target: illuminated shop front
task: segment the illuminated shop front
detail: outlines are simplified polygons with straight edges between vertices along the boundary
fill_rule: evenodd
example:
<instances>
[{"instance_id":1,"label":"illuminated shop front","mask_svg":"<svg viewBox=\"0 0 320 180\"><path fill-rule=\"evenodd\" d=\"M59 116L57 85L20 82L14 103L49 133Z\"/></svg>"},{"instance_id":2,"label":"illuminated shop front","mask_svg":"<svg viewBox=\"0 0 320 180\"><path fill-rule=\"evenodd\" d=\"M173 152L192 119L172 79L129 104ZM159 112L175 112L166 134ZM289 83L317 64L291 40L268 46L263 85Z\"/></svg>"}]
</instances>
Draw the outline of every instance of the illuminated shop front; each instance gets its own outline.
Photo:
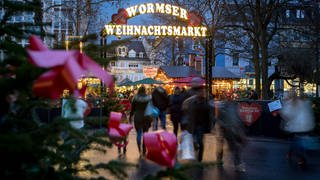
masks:
<instances>
[{"instance_id":1,"label":"illuminated shop front","mask_svg":"<svg viewBox=\"0 0 320 180\"><path fill-rule=\"evenodd\" d=\"M172 92L174 87L178 86L187 89L191 87L191 82L192 78L197 76L201 78L200 72L196 71L193 67L189 66L160 66L159 70L156 76L155 75L155 79L160 80L165 83L164 88L170 93ZM238 82L240 78L224 68L220 67L214 67L213 69L212 94L217 95L223 93L232 91L234 88L234 84ZM204 78L203 81L205 82ZM180 81L183 80L185 81Z\"/></svg>"}]
</instances>

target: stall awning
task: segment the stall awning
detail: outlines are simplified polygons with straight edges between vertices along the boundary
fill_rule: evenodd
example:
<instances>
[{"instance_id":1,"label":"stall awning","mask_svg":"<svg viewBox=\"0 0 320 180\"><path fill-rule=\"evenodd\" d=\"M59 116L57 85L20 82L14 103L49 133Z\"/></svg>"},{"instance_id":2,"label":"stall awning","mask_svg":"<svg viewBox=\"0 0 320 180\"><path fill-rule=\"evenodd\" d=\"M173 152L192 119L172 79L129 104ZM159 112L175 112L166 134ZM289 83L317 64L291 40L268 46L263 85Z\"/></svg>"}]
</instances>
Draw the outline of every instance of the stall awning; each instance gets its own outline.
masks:
<instances>
[{"instance_id":1,"label":"stall awning","mask_svg":"<svg viewBox=\"0 0 320 180\"><path fill-rule=\"evenodd\" d=\"M221 67L215 66L216 67L212 67L212 78L215 79L240 79L241 77L233 73L226 68L225 67Z\"/></svg>"},{"instance_id":2,"label":"stall awning","mask_svg":"<svg viewBox=\"0 0 320 180\"><path fill-rule=\"evenodd\" d=\"M118 86L129 86L133 83L132 82L130 79L127 78L123 79L120 83L119 81Z\"/></svg>"},{"instance_id":3,"label":"stall awning","mask_svg":"<svg viewBox=\"0 0 320 180\"><path fill-rule=\"evenodd\" d=\"M156 80L152 78L146 78L138 81L136 81L132 83L133 85L146 84L163 84L163 82L158 80Z\"/></svg>"},{"instance_id":4,"label":"stall awning","mask_svg":"<svg viewBox=\"0 0 320 180\"><path fill-rule=\"evenodd\" d=\"M168 78L184 78L192 76L199 76L200 74L200 72L194 71L196 70L192 67L188 66L160 66L160 70L161 70L165 73Z\"/></svg>"}]
</instances>

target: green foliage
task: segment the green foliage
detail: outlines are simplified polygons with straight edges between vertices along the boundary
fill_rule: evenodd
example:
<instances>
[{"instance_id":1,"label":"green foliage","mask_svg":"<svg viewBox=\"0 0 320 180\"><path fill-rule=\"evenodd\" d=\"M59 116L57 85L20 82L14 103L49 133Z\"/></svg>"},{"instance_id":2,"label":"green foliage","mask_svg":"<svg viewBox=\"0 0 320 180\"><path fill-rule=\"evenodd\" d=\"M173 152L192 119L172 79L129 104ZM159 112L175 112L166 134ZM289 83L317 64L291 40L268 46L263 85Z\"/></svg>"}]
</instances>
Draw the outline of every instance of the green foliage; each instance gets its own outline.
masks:
<instances>
[{"instance_id":1,"label":"green foliage","mask_svg":"<svg viewBox=\"0 0 320 180\"><path fill-rule=\"evenodd\" d=\"M48 104L46 100L34 97L31 92L32 83L44 70L35 67L28 62L26 50L15 41L27 37L32 33L41 34L41 27L45 23L8 23L9 18L24 11L33 12L41 10L40 0L28 1L12 1L4 0L0 5L5 10L5 14L0 21L0 49L6 54L6 59L0 63L0 134L0 179L85 179L81 176L81 172L97 173L99 169L106 169L112 172L119 173L124 178L125 166L123 162L119 162L118 164L114 161L104 164L94 165L87 159L83 158L83 153L90 150L95 150L105 152L105 148L113 146L107 136L105 131L78 130L71 127L68 119L59 118L47 123L39 122L35 110L37 108L48 108ZM8 100L9 95L16 95L17 100ZM110 111L114 110L110 107Z\"/></svg>"},{"instance_id":2,"label":"green foliage","mask_svg":"<svg viewBox=\"0 0 320 180\"><path fill-rule=\"evenodd\" d=\"M104 94L103 92L101 99L102 97L102 102L101 102L103 109L103 114L104 114L108 117L110 113L110 112L114 111L115 112L121 112L123 110L123 106L120 103L120 99L118 97L117 92L113 91L113 92L109 94Z\"/></svg>"},{"instance_id":3,"label":"green foliage","mask_svg":"<svg viewBox=\"0 0 320 180\"><path fill-rule=\"evenodd\" d=\"M29 119L18 119L12 116L12 119L7 119L7 123L1 127L6 127L6 130L2 129L0 136L1 144L0 143L1 168L0 173L2 177L24 179L28 178L33 179L61 178L66 179L73 179L78 177L80 172L86 172L97 173L97 169L105 168L103 166L97 166L90 164L89 160L82 158L81 154L86 151L93 149L92 144L111 147L111 143L105 138L107 133L98 131L97 132L89 133L85 130L81 131L71 128L67 119L57 119L48 124L38 124ZM109 164L105 164L106 169L111 168L113 163ZM105 151L103 148L96 148L94 150Z\"/></svg>"},{"instance_id":4,"label":"green foliage","mask_svg":"<svg viewBox=\"0 0 320 180\"><path fill-rule=\"evenodd\" d=\"M114 176L118 179L122 179L121 180L129 178L125 170L126 169L130 167L137 167L137 165L130 163L128 163L120 161L117 161L113 160L115 161L110 161L109 164L97 164L96 167L99 168L107 169L111 172L112 172Z\"/></svg>"},{"instance_id":5,"label":"green foliage","mask_svg":"<svg viewBox=\"0 0 320 180\"><path fill-rule=\"evenodd\" d=\"M92 117L86 117L84 120L86 127L86 128L90 129L91 128L99 128L104 127L105 129L108 121L108 117L104 116L98 117L100 116L94 116Z\"/></svg>"}]
</instances>

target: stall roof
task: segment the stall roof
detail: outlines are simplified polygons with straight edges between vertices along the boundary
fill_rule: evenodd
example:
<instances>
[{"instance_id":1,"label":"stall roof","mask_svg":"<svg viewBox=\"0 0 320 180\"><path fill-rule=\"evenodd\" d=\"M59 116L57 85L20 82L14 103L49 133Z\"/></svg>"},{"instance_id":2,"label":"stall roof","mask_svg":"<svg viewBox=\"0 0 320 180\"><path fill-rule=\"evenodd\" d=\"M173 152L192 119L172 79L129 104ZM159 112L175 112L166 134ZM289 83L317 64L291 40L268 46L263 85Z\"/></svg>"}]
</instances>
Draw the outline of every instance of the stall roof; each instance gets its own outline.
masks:
<instances>
[{"instance_id":1,"label":"stall roof","mask_svg":"<svg viewBox=\"0 0 320 180\"><path fill-rule=\"evenodd\" d=\"M173 78L181 78L193 76L199 76L200 74L200 72L194 71L196 70L192 67L188 66L160 66L160 68L168 77Z\"/></svg>"},{"instance_id":2,"label":"stall roof","mask_svg":"<svg viewBox=\"0 0 320 180\"><path fill-rule=\"evenodd\" d=\"M212 67L212 78L217 79L223 78L232 79L240 79L241 77L233 73L226 68L225 67L221 67L215 66L216 67Z\"/></svg>"},{"instance_id":3,"label":"stall roof","mask_svg":"<svg viewBox=\"0 0 320 180\"><path fill-rule=\"evenodd\" d=\"M119 86L127 86L131 85L132 81L128 78L126 76L126 78L119 82L118 85Z\"/></svg>"},{"instance_id":4,"label":"stall roof","mask_svg":"<svg viewBox=\"0 0 320 180\"><path fill-rule=\"evenodd\" d=\"M147 78L137 81L133 82L132 85L147 84L163 84L163 82L158 80L156 80L152 78Z\"/></svg>"},{"instance_id":5,"label":"stall roof","mask_svg":"<svg viewBox=\"0 0 320 180\"><path fill-rule=\"evenodd\" d=\"M160 66L160 68L168 77L173 78L183 78L196 76L200 76L201 74L200 72L194 71L196 70L192 67L188 66ZM228 69L224 67L220 67L214 66L216 67L212 67L212 78L215 79L220 79L224 78L231 79L240 79L240 76L237 75L228 70Z\"/></svg>"}]
</instances>

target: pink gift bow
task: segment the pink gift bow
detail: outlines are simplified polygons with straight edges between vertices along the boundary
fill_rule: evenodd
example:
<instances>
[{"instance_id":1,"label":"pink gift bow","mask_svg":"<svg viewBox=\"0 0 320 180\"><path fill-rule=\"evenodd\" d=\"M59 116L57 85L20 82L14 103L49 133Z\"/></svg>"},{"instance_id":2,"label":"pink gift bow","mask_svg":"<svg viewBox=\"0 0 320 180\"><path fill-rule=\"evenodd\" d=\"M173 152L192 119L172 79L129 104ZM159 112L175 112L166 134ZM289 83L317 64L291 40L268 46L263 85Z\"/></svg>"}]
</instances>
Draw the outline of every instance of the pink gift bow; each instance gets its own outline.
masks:
<instances>
[{"instance_id":1,"label":"pink gift bow","mask_svg":"<svg viewBox=\"0 0 320 180\"><path fill-rule=\"evenodd\" d=\"M35 95L43 97L47 97L53 99L59 98L62 93L64 89L68 89L73 92L73 91L77 91L77 83L80 78L84 75L91 75L103 80L101 81L111 88L113 85L113 77L109 73L105 71L94 61L84 54L77 51L49 50L44 44L38 37L33 35L29 39L30 45L27 51L29 55L29 61L33 64L38 67L47 68L51 68L49 71L41 75L35 82L33 86L33 91Z\"/></svg>"},{"instance_id":2,"label":"pink gift bow","mask_svg":"<svg viewBox=\"0 0 320 180\"><path fill-rule=\"evenodd\" d=\"M145 133L143 136L143 140L147 150L146 158L157 163L157 164L165 166L172 168L175 164L176 155L177 151L177 139L175 135L166 131L156 131L158 132Z\"/></svg>"},{"instance_id":3,"label":"pink gift bow","mask_svg":"<svg viewBox=\"0 0 320 180\"><path fill-rule=\"evenodd\" d=\"M128 135L130 131L133 127L131 124L127 124L121 123L120 122L122 115L121 113L115 112L110 112L110 114L108 124L108 134L111 139L112 139L114 144L119 147L123 147L127 145L128 143L125 139ZM125 140L124 142L121 142L121 140Z\"/></svg>"}]
</instances>

